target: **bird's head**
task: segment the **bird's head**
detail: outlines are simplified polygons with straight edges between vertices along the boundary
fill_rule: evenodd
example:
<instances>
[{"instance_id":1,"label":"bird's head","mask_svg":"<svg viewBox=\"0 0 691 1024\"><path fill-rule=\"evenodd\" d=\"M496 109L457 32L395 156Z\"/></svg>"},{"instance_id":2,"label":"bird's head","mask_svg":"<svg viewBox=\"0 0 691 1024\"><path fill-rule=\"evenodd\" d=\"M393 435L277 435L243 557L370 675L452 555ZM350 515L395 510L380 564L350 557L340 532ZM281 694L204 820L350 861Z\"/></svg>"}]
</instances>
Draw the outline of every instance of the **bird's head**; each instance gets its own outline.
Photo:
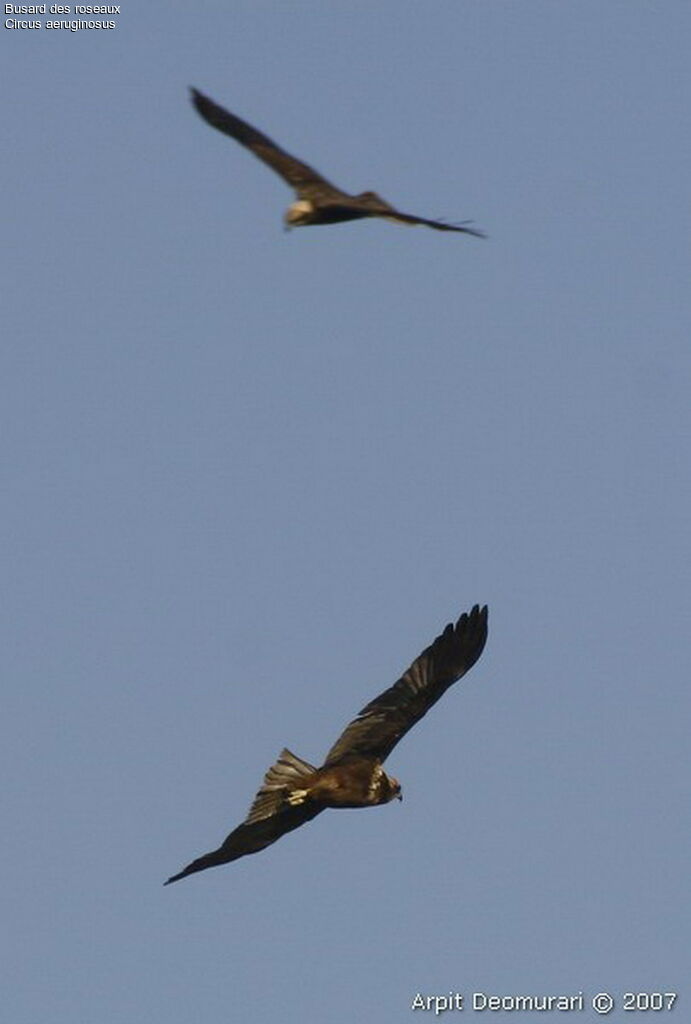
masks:
<instances>
[{"instance_id":1,"label":"bird's head","mask_svg":"<svg viewBox=\"0 0 691 1024\"><path fill-rule=\"evenodd\" d=\"M303 199L301 200L296 200L286 211L284 215L284 224L287 231L293 227L310 224L312 220L314 211L314 207L311 201Z\"/></svg>"},{"instance_id":2,"label":"bird's head","mask_svg":"<svg viewBox=\"0 0 691 1024\"><path fill-rule=\"evenodd\" d=\"M394 799L402 801L402 787L398 780L391 776L384 774L381 781L381 794L383 798L382 802L388 802Z\"/></svg>"}]
</instances>

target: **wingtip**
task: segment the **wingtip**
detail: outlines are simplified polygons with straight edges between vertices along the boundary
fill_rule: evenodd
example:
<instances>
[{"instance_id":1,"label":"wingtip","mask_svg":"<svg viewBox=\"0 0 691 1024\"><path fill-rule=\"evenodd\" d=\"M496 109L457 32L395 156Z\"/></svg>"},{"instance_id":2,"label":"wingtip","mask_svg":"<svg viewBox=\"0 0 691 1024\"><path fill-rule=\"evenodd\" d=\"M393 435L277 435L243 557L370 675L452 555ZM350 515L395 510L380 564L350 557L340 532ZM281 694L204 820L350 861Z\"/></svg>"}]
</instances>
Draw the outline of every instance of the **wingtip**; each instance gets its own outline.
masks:
<instances>
[{"instance_id":1,"label":"wingtip","mask_svg":"<svg viewBox=\"0 0 691 1024\"><path fill-rule=\"evenodd\" d=\"M188 872L185 870L168 878L163 884L165 886L169 885L185 877Z\"/></svg>"},{"instance_id":2,"label":"wingtip","mask_svg":"<svg viewBox=\"0 0 691 1024\"><path fill-rule=\"evenodd\" d=\"M482 648L486 642L488 631L488 604L481 605L478 603L472 607L470 611L462 614L456 624L455 628L451 625L446 628L458 633L465 633L468 631L477 636L482 638Z\"/></svg>"},{"instance_id":3,"label":"wingtip","mask_svg":"<svg viewBox=\"0 0 691 1024\"><path fill-rule=\"evenodd\" d=\"M190 101L197 110L199 110L201 104L208 101L206 96L194 86L189 86Z\"/></svg>"},{"instance_id":4,"label":"wingtip","mask_svg":"<svg viewBox=\"0 0 691 1024\"><path fill-rule=\"evenodd\" d=\"M488 618L489 609L487 604L481 605L478 604L474 606L471 614L481 623L486 626Z\"/></svg>"},{"instance_id":5,"label":"wingtip","mask_svg":"<svg viewBox=\"0 0 691 1024\"><path fill-rule=\"evenodd\" d=\"M480 229L468 226L473 223L472 220L464 220L466 221L453 222L448 225L450 229L471 235L471 236L483 239L487 239L488 235ZM446 222L442 221L440 223L444 224Z\"/></svg>"},{"instance_id":6,"label":"wingtip","mask_svg":"<svg viewBox=\"0 0 691 1024\"><path fill-rule=\"evenodd\" d=\"M487 233L479 229L472 228L459 226L458 230L468 234L476 238L485 240L489 237Z\"/></svg>"},{"instance_id":7,"label":"wingtip","mask_svg":"<svg viewBox=\"0 0 691 1024\"><path fill-rule=\"evenodd\" d=\"M488 605L486 604L481 605L476 603L469 612L463 613L462 618L474 619L481 618L488 618Z\"/></svg>"}]
</instances>

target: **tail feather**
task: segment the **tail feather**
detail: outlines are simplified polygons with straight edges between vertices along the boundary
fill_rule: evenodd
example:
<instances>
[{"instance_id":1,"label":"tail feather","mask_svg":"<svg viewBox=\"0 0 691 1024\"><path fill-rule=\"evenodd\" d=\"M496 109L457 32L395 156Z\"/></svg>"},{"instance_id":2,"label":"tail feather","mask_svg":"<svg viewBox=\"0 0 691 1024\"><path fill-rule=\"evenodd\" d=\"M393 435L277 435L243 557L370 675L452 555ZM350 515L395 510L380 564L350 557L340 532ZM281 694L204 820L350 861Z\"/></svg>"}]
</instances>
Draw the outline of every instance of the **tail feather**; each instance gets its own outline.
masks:
<instances>
[{"instance_id":1,"label":"tail feather","mask_svg":"<svg viewBox=\"0 0 691 1024\"><path fill-rule=\"evenodd\" d=\"M261 787L256 795L246 819L247 824L261 820L274 814L284 806L286 794L294 789L305 788L305 783L318 771L316 767L298 757L285 747L274 764L268 769Z\"/></svg>"}]
</instances>

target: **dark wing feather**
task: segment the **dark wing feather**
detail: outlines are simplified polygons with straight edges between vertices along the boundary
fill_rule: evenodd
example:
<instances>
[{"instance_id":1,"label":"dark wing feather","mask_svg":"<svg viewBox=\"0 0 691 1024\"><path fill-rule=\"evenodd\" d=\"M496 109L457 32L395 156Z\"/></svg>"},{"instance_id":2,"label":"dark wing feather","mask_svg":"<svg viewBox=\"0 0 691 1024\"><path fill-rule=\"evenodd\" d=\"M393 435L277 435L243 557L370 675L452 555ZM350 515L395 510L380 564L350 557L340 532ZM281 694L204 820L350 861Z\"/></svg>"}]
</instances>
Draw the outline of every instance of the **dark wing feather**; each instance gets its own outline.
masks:
<instances>
[{"instance_id":1,"label":"dark wing feather","mask_svg":"<svg viewBox=\"0 0 691 1024\"><path fill-rule=\"evenodd\" d=\"M393 220L403 223L414 225L424 225L442 231L451 231L465 233L480 238L487 238L486 234L480 230L465 226L465 223L452 223L419 217L407 214L395 210L382 215Z\"/></svg>"},{"instance_id":2,"label":"dark wing feather","mask_svg":"<svg viewBox=\"0 0 691 1024\"><path fill-rule=\"evenodd\" d=\"M448 688L468 671L481 655L487 636L487 608L475 605L469 613L464 613L455 625L449 624L442 633L412 664L405 673L394 685L372 700L346 728L327 755L325 767L353 757L375 757L382 763L404 734L435 704Z\"/></svg>"},{"instance_id":3,"label":"dark wing feather","mask_svg":"<svg viewBox=\"0 0 691 1024\"><path fill-rule=\"evenodd\" d=\"M361 210L370 216L378 216L411 225L424 225L442 231L452 231L466 233L479 238L486 238L485 234L479 230L466 226L467 222L453 223L420 217L401 212L392 206L375 193L370 191L359 194L353 198L353 205L357 204L357 208Z\"/></svg>"},{"instance_id":4,"label":"dark wing feather","mask_svg":"<svg viewBox=\"0 0 691 1024\"><path fill-rule=\"evenodd\" d=\"M283 150L268 137L252 126L216 103L194 88L191 89L193 105L203 119L209 124L237 141L270 167L297 191L298 195L308 197L316 193L327 196L333 193L342 194L316 171Z\"/></svg>"},{"instance_id":5,"label":"dark wing feather","mask_svg":"<svg viewBox=\"0 0 691 1024\"><path fill-rule=\"evenodd\" d=\"M227 863L249 854L259 852L279 839L284 835L309 821L321 812L324 808L303 804L295 807L287 807L276 815L250 823L244 822L231 832L219 848L195 860L177 874L168 879L164 884L166 885L207 868Z\"/></svg>"}]
</instances>

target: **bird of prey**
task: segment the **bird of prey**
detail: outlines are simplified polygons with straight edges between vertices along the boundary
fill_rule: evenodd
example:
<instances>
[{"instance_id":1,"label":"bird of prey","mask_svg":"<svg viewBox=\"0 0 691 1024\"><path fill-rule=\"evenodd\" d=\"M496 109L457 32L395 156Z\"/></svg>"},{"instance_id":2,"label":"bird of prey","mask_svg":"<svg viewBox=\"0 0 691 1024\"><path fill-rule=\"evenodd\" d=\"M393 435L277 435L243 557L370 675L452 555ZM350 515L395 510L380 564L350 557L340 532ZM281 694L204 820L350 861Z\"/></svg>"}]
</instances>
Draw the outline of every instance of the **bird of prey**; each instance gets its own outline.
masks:
<instances>
[{"instance_id":1,"label":"bird of prey","mask_svg":"<svg viewBox=\"0 0 691 1024\"><path fill-rule=\"evenodd\" d=\"M485 237L482 232L467 226L467 222L455 224L420 217L398 211L374 192L368 191L353 196L338 189L311 167L289 154L261 132L214 102L193 87L191 91L193 105L205 121L250 150L284 179L295 191L297 198L285 212L284 221L286 229L296 226L334 223L368 217L380 217L411 225L421 224L438 230L460 232L479 237Z\"/></svg>"},{"instance_id":2,"label":"bird of prey","mask_svg":"<svg viewBox=\"0 0 691 1024\"><path fill-rule=\"evenodd\" d=\"M462 614L455 625L451 623L419 656L395 684L368 703L346 728L329 751L322 766L318 769L285 748L269 769L244 821L229 834L219 848L193 861L181 871L167 880L166 885L192 874L262 850L289 832L308 822L327 808L356 808L380 805L402 796L400 782L385 773L382 764L396 744L427 712L454 682L461 678L481 656L487 637L487 608L475 605L469 613Z\"/></svg>"}]
</instances>

